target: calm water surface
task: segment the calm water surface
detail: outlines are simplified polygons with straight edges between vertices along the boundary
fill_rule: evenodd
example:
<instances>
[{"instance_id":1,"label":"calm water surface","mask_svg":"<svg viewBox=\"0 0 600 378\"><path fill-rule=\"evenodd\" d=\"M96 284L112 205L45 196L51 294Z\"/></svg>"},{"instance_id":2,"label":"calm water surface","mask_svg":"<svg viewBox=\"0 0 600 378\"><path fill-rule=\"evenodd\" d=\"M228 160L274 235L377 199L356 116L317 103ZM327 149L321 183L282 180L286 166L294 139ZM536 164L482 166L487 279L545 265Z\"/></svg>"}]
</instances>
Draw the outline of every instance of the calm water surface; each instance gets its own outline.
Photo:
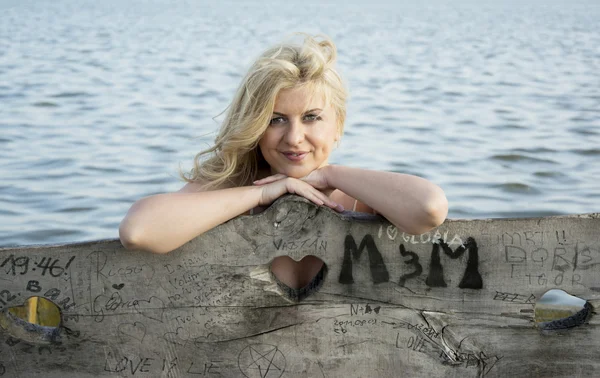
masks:
<instances>
[{"instance_id":1,"label":"calm water surface","mask_svg":"<svg viewBox=\"0 0 600 378\"><path fill-rule=\"evenodd\" d=\"M259 52L294 31L329 34L339 47L339 66L347 81L351 94L344 140L332 157L333 163L410 173L432 180L446 190L452 218L513 217L600 212L600 7L595 1L492 4L447 2L395 5L375 1L363 3L334 0L323 6L309 1L265 2L152 1L102 2L63 0L56 2L0 0L0 246L66 242L117 237L117 226L131 204L142 196L176 190L184 184L178 179L177 167L190 168L193 155L211 142L218 123L213 119L226 107L242 75Z\"/></svg>"}]
</instances>

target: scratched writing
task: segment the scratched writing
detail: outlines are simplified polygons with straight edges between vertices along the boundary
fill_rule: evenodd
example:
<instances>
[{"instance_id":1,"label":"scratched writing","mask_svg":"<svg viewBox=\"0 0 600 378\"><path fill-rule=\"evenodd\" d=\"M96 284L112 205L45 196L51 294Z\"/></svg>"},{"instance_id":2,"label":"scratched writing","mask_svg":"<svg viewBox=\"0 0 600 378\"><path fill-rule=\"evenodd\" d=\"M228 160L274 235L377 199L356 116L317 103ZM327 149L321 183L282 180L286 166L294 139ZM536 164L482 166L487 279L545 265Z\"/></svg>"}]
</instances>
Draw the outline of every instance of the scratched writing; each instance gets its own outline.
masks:
<instances>
[{"instance_id":1,"label":"scratched writing","mask_svg":"<svg viewBox=\"0 0 600 378\"><path fill-rule=\"evenodd\" d=\"M141 373L151 373L156 376L161 373L165 376L169 376L175 372L179 375L183 372L192 375L222 375L221 364L223 360L210 359L206 361L183 361L177 357L173 358L168 357L160 358L137 355L116 357L111 351L107 352L104 367L104 372L117 373L124 375L131 376L144 375Z\"/></svg>"},{"instance_id":2,"label":"scratched writing","mask_svg":"<svg viewBox=\"0 0 600 378\"><path fill-rule=\"evenodd\" d=\"M52 288L42 293L43 297L47 298L54 302L65 311L67 311L73 307L76 303L71 302L71 298L61 293L61 290L56 288ZM8 290L2 290L0 293L0 309L9 305L16 305L16 300L21 297L20 293L13 294ZM26 283L25 291L33 293L41 293L43 290L38 280L31 280Z\"/></svg>"},{"instance_id":3,"label":"scratched writing","mask_svg":"<svg viewBox=\"0 0 600 378\"><path fill-rule=\"evenodd\" d=\"M108 264L108 258L106 254L100 251L96 251L89 254L88 256L92 261L92 267L95 267L95 277L98 281L101 278L105 280L113 279L113 277L118 276L122 278L126 278L131 277L131 279L136 279L135 277L141 275L145 276L149 281L154 277L155 271L154 267L150 264L133 264L122 266L121 265L113 266Z\"/></svg>"},{"instance_id":4,"label":"scratched writing","mask_svg":"<svg viewBox=\"0 0 600 378\"><path fill-rule=\"evenodd\" d=\"M37 351L37 355L51 355L54 353L61 353L66 351L65 347L61 345L53 345L52 347L44 345L37 345L15 338L9 336L4 343L15 350L15 352L20 352L28 354L35 354Z\"/></svg>"},{"instance_id":5,"label":"scratched writing","mask_svg":"<svg viewBox=\"0 0 600 378\"><path fill-rule=\"evenodd\" d=\"M194 306L217 306L222 304L227 303L235 299L236 294L230 291L224 291L217 288L212 287L208 287L198 295L194 296Z\"/></svg>"},{"instance_id":6,"label":"scratched writing","mask_svg":"<svg viewBox=\"0 0 600 378\"><path fill-rule=\"evenodd\" d=\"M449 245L463 245L463 240L459 235L455 234L449 238L449 232L447 231L441 232L437 230L418 235L411 235L404 233L399 234L398 229L392 225L388 225L385 229L385 234L388 238L390 240L394 241L398 235L401 235L401 239L408 244L423 244L436 243L440 240ZM378 238L381 238L384 233L384 226L380 225L378 232Z\"/></svg>"},{"instance_id":7,"label":"scratched writing","mask_svg":"<svg viewBox=\"0 0 600 378\"><path fill-rule=\"evenodd\" d=\"M219 376L223 373L221 365L223 361L214 359L206 361L183 361L177 357L173 358L164 357L163 359L157 358L141 356L124 356L118 359L114 357L112 353L108 352L104 367L104 371L112 373L119 373L123 375L134 376L144 373L149 373L158 374L162 372L162 376L170 376L176 372L178 377L183 372L190 375L213 376Z\"/></svg>"},{"instance_id":8,"label":"scratched writing","mask_svg":"<svg viewBox=\"0 0 600 378\"><path fill-rule=\"evenodd\" d=\"M183 267L179 264L175 265L166 264L169 274L166 278L168 283L167 287L163 286L170 294L167 298L171 307L177 307L181 301L187 302L192 301L194 306L200 306L219 305L230 302L236 298L246 289L245 285L252 282L246 275L235 273L220 274L211 278L209 277L215 266L207 264L191 267Z\"/></svg>"},{"instance_id":9,"label":"scratched writing","mask_svg":"<svg viewBox=\"0 0 600 378\"><path fill-rule=\"evenodd\" d=\"M294 241L285 241L282 239L274 240L273 244L277 251L295 251L297 250L306 251L308 250L317 252L318 251L327 251L327 241L319 238L311 238L309 239L300 240Z\"/></svg>"},{"instance_id":10,"label":"scratched writing","mask_svg":"<svg viewBox=\"0 0 600 378\"><path fill-rule=\"evenodd\" d=\"M490 234L483 232L480 237L485 241L485 244L491 246L504 245L502 246L513 245L521 247L537 248L557 244L562 246L575 244L577 240L573 240L566 230L527 230L523 231L522 230L511 232L509 231L498 234Z\"/></svg>"},{"instance_id":11,"label":"scratched writing","mask_svg":"<svg viewBox=\"0 0 600 378\"><path fill-rule=\"evenodd\" d=\"M525 231L521 232L505 232L500 235L497 235L497 241L503 245L511 245L536 247L542 247L547 239L546 233L543 231Z\"/></svg>"},{"instance_id":12,"label":"scratched writing","mask_svg":"<svg viewBox=\"0 0 600 378\"><path fill-rule=\"evenodd\" d=\"M408 340L407 341L406 346L408 349L412 349L413 351L417 351L423 353L424 351L425 346L427 342L423 337L418 337L410 336Z\"/></svg>"},{"instance_id":13,"label":"scratched writing","mask_svg":"<svg viewBox=\"0 0 600 378\"><path fill-rule=\"evenodd\" d=\"M349 328L360 327L375 325L379 322L377 319L372 317L362 318L363 316L368 315L375 316L380 314L381 306L372 306L368 303L364 305L360 304L350 304L350 315L352 318L348 320L341 320L333 319L333 331L337 334L346 334ZM357 319L356 317L362 317Z\"/></svg>"},{"instance_id":14,"label":"scratched writing","mask_svg":"<svg viewBox=\"0 0 600 378\"><path fill-rule=\"evenodd\" d=\"M373 314L378 315L381 309L381 306L377 306L371 307L370 304L363 305L355 304L350 304L350 314L351 316L356 315L360 315Z\"/></svg>"},{"instance_id":15,"label":"scratched writing","mask_svg":"<svg viewBox=\"0 0 600 378\"><path fill-rule=\"evenodd\" d=\"M334 319L333 324L333 331L337 334L347 334L349 327L362 327L372 325L377 325L377 319L366 319L344 320L338 320Z\"/></svg>"},{"instance_id":16,"label":"scratched writing","mask_svg":"<svg viewBox=\"0 0 600 378\"><path fill-rule=\"evenodd\" d=\"M529 273L523 275L524 281L530 285L536 286L560 286L567 285L576 286L574 285L584 286L580 279L582 279L581 275L576 273L567 274L560 272L559 273L549 274L544 273L538 274L533 274Z\"/></svg>"},{"instance_id":17,"label":"scratched writing","mask_svg":"<svg viewBox=\"0 0 600 378\"><path fill-rule=\"evenodd\" d=\"M10 304L16 300L20 294L17 293L16 295L11 293L9 290L1 290L0 293L0 309L1 309L5 306Z\"/></svg>"},{"instance_id":18,"label":"scratched writing","mask_svg":"<svg viewBox=\"0 0 600 378\"><path fill-rule=\"evenodd\" d=\"M204 267L203 271L207 274L211 273L206 269L207 265L205 261L207 256L208 256L207 252L202 252L202 255L184 258L177 264L165 264L163 265L169 275L176 272L181 271L197 270Z\"/></svg>"},{"instance_id":19,"label":"scratched writing","mask_svg":"<svg viewBox=\"0 0 600 378\"><path fill-rule=\"evenodd\" d=\"M515 293L510 293L497 291L492 300L498 301L514 303L523 304L535 304L536 297L532 294L526 295Z\"/></svg>"},{"instance_id":20,"label":"scratched writing","mask_svg":"<svg viewBox=\"0 0 600 378\"><path fill-rule=\"evenodd\" d=\"M166 372L167 377L171 372L177 365L178 358L176 357L172 359L169 359L163 358L162 368L161 370L162 372Z\"/></svg>"},{"instance_id":21,"label":"scratched writing","mask_svg":"<svg viewBox=\"0 0 600 378\"><path fill-rule=\"evenodd\" d=\"M216 375L221 376L221 369L220 364L224 361L220 360L212 360L212 361L201 363L196 363L197 366L194 366L196 362L191 362L190 365L186 371L186 373L196 375L204 375L202 376L211 375Z\"/></svg>"},{"instance_id":22,"label":"scratched writing","mask_svg":"<svg viewBox=\"0 0 600 378\"><path fill-rule=\"evenodd\" d=\"M177 289L190 284L193 284L199 287L202 286L195 283L207 275L203 273L197 272L199 273L183 273L180 277L170 278L168 281L173 287Z\"/></svg>"},{"instance_id":23,"label":"scratched writing","mask_svg":"<svg viewBox=\"0 0 600 378\"><path fill-rule=\"evenodd\" d=\"M137 372L146 373L150 372L150 369L155 360L154 358L148 357L124 357L114 365L109 364L109 360L107 359L104 367L104 371L108 372L117 373L122 373L124 372L131 375L135 375Z\"/></svg>"},{"instance_id":24,"label":"scratched writing","mask_svg":"<svg viewBox=\"0 0 600 378\"><path fill-rule=\"evenodd\" d=\"M17 257L13 254L11 254L0 263L0 268L4 268L5 273L14 276L18 274L20 275L24 275L37 270L41 276L45 276L47 273L53 277L57 277L68 274L66 271L74 260L76 256L71 256L64 266L62 266L59 259L54 259L50 257L43 257L41 260L33 259L27 256L23 256Z\"/></svg>"},{"instance_id":25,"label":"scratched writing","mask_svg":"<svg viewBox=\"0 0 600 378\"><path fill-rule=\"evenodd\" d=\"M414 324L407 321L399 320L394 322L382 321L382 324L391 325L393 329L401 329L414 330L419 332L429 338L439 338L440 333L433 328L421 323L417 324Z\"/></svg>"},{"instance_id":26,"label":"scratched writing","mask_svg":"<svg viewBox=\"0 0 600 378\"><path fill-rule=\"evenodd\" d=\"M121 267L112 267L106 271L106 276L111 277L118 275L123 276L133 275L142 273L144 270L144 265L137 265ZM150 269L150 266L147 266L148 269ZM103 273L102 270L101 273Z\"/></svg>"},{"instance_id":27,"label":"scratched writing","mask_svg":"<svg viewBox=\"0 0 600 378\"><path fill-rule=\"evenodd\" d=\"M206 281L201 281L202 278L205 278L205 275L198 273L183 273L180 277L168 278L168 281L172 288L180 292L178 293L173 293L167 297L171 303L182 300L188 300L187 294L191 294L202 293L195 296L199 298L208 296L207 291L212 292L216 290L206 285ZM200 301L202 300L198 299L196 300Z\"/></svg>"},{"instance_id":28,"label":"scratched writing","mask_svg":"<svg viewBox=\"0 0 600 378\"><path fill-rule=\"evenodd\" d=\"M440 358L444 361L455 363L458 362L462 363L465 368L474 367L479 368L481 372L481 376L487 375L491 370L504 356L492 355L488 356L484 351L476 352L453 352L450 357L443 349L440 353Z\"/></svg>"},{"instance_id":29,"label":"scratched writing","mask_svg":"<svg viewBox=\"0 0 600 378\"><path fill-rule=\"evenodd\" d=\"M106 314L115 312L118 310L133 310L146 317L163 323L163 315L165 308L164 302L158 297L152 296L147 299L138 299L124 300L118 292L113 292L109 297L103 294L96 296L92 303L92 311L95 316L94 319L97 322L102 322Z\"/></svg>"},{"instance_id":30,"label":"scratched writing","mask_svg":"<svg viewBox=\"0 0 600 378\"><path fill-rule=\"evenodd\" d=\"M510 245L505 245L505 262L512 264L526 264L531 263L543 267L548 263L552 270L556 270L564 272L568 270L582 270L589 269L600 264L600 249L594 248L582 242L577 242L570 246L558 246L552 249L540 248L526 248Z\"/></svg>"},{"instance_id":31,"label":"scratched writing","mask_svg":"<svg viewBox=\"0 0 600 378\"><path fill-rule=\"evenodd\" d=\"M484 351L475 352L455 350L449 350L430 338L412 335L403 342L399 334L397 332L395 346L399 349L405 349L411 352L416 352L431 355L435 350L439 351L439 358L444 362L448 362L455 366L461 366L467 368L477 368L480 372L480 376L486 376L496 364L503 356L492 355L488 356Z\"/></svg>"},{"instance_id":32,"label":"scratched writing","mask_svg":"<svg viewBox=\"0 0 600 378\"><path fill-rule=\"evenodd\" d=\"M193 323L194 324L203 324L195 317L194 313L189 315L185 315L183 316L179 315L174 318L177 323L181 325L189 324ZM200 308L196 308L197 311ZM201 314L205 316L205 313Z\"/></svg>"},{"instance_id":33,"label":"scratched writing","mask_svg":"<svg viewBox=\"0 0 600 378\"><path fill-rule=\"evenodd\" d=\"M56 288L52 288L44 292L43 296L51 300L64 310L67 311L71 308L75 306L75 302L71 302L71 298L61 293L61 290ZM43 289L38 281L34 280L29 280L25 290L34 293L42 293ZM62 297L62 299L58 299Z\"/></svg>"},{"instance_id":34,"label":"scratched writing","mask_svg":"<svg viewBox=\"0 0 600 378\"><path fill-rule=\"evenodd\" d=\"M174 280L168 280L172 288L179 290L179 293L173 293L167 297L170 303L170 307L176 307L179 302L193 300L193 307L202 306L212 306L219 305L230 302L236 298L243 289L243 286L230 286L226 283L222 284L215 280L209 283L197 279L206 277L200 274L196 276L193 274L184 278L178 278ZM246 281L242 279L242 283Z\"/></svg>"},{"instance_id":35,"label":"scratched writing","mask_svg":"<svg viewBox=\"0 0 600 378\"><path fill-rule=\"evenodd\" d=\"M533 247L510 245L504 246L504 261L510 265L511 271L511 278L520 277L529 285L540 286L568 286L583 285L580 271L591 269L600 265L600 250L592 247L585 243L577 241L569 244L563 243L553 248Z\"/></svg>"}]
</instances>

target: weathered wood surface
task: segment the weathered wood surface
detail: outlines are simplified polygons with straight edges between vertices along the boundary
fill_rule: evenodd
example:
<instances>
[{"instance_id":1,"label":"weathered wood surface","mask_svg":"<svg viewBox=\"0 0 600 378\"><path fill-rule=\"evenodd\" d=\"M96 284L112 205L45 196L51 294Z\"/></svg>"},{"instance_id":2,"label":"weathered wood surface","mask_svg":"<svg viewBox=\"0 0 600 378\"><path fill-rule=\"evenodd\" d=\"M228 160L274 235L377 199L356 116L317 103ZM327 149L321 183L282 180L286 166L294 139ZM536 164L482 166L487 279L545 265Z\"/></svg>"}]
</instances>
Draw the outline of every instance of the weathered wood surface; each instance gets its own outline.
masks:
<instances>
[{"instance_id":1,"label":"weathered wood surface","mask_svg":"<svg viewBox=\"0 0 600 378\"><path fill-rule=\"evenodd\" d=\"M20 305L31 295L45 296L59 305L63 319L58 340L45 344L21 340L0 328L0 377L95 377L99 376L144 377L359 377L582 376L596 376L600 370L598 321L593 314L588 324L558 333L540 333L533 321L533 303L548 289L559 288L593 303L600 298L600 219L598 214L534 219L448 220L436 230L420 236L403 235L381 218L348 213L340 215L324 208L318 208L297 197L285 197L260 215L239 217L190 242L167 256L125 251L117 240L67 245L0 249L0 309ZM265 266L276 256L287 254L297 260L310 254L323 258L329 269L320 291L295 305L280 295ZM453 260L444 251L456 253L466 246L466 252Z\"/></svg>"}]
</instances>

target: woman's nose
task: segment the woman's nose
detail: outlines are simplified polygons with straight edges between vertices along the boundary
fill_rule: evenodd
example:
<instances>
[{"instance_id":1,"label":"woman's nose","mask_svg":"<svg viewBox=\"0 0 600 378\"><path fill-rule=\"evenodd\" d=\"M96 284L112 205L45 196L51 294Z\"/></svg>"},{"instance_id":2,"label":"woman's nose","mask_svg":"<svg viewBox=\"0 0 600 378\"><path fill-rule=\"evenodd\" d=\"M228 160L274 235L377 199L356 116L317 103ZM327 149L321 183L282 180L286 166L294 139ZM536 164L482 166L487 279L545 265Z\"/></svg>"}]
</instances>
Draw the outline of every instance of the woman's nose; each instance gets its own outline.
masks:
<instances>
[{"instance_id":1,"label":"woman's nose","mask_svg":"<svg viewBox=\"0 0 600 378\"><path fill-rule=\"evenodd\" d=\"M293 120L290 123L287 129L285 137L285 141L290 145L298 145L304 140L305 134L304 136L305 131L302 122Z\"/></svg>"}]
</instances>

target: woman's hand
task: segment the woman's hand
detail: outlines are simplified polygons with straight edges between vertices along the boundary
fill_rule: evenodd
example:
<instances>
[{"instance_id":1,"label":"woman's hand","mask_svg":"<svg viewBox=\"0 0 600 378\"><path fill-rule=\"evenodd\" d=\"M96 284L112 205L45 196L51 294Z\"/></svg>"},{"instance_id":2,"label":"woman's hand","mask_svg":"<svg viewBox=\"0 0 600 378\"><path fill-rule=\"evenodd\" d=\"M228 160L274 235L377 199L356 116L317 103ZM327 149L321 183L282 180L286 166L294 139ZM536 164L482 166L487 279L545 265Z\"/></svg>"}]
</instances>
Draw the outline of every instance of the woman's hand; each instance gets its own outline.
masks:
<instances>
[{"instance_id":1,"label":"woman's hand","mask_svg":"<svg viewBox=\"0 0 600 378\"><path fill-rule=\"evenodd\" d=\"M287 193L297 194L320 206L322 205L327 206L335 210L340 212L344 210L343 206L338 204L332 200L324 193L307 182L302 179L297 179L286 176L282 174L276 174L254 182L255 185L262 187L261 199L259 205L264 206L270 204L278 198Z\"/></svg>"},{"instance_id":2,"label":"woman's hand","mask_svg":"<svg viewBox=\"0 0 600 378\"><path fill-rule=\"evenodd\" d=\"M326 192L324 193L329 193L336 189L330 185L327 174L328 166L326 166L313 171L306 176L299 179L309 184L313 187L320 190Z\"/></svg>"},{"instance_id":3,"label":"woman's hand","mask_svg":"<svg viewBox=\"0 0 600 378\"><path fill-rule=\"evenodd\" d=\"M321 191L328 191L336 189L330 185L327 178L327 166L313 171L306 176L299 179L309 184L314 188L318 189ZM270 183L287 178L287 176L280 174L275 174L256 181L253 183L256 185L262 185Z\"/></svg>"}]
</instances>

